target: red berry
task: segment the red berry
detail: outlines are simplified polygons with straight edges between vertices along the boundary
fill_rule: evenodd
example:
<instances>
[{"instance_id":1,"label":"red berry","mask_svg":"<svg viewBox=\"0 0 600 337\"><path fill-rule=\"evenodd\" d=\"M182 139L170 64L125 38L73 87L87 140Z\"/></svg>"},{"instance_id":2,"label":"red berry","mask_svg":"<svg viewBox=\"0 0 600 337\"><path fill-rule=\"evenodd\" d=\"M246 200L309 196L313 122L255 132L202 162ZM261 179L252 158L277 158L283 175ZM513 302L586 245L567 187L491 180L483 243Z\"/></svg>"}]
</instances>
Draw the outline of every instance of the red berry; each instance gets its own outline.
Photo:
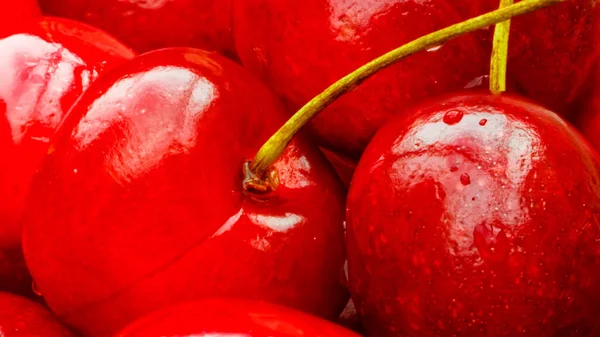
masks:
<instances>
[{"instance_id":1,"label":"red berry","mask_svg":"<svg viewBox=\"0 0 600 337\"><path fill-rule=\"evenodd\" d=\"M48 143L71 106L85 89L103 72L133 57L133 52L107 34L95 28L73 21L55 18L38 18L19 28L19 33L1 36L0 41L0 151L3 157L0 161L0 289L25 293L31 291L31 281L24 265L21 250L21 229L20 220L30 182L48 150Z\"/></svg>"},{"instance_id":2,"label":"red berry","mask_svg":"<svg viewBox=\"0 0 600 337\"><path fill-rule=\"evenodd\" d=\"M394 119L377 134L361 158L350 189L347 208L349 277L351 292L368 332L373 336L449 336L453 335L476 336L588 336L600 313L600 168L597 156L576 132L555 114L520 98L482 94L465 94L433 100L406 111L410 117ZM458 110L464 115L459 123L447 123L445 116Z\"/></svg>"},{"instance_id":3,"label":"red berry","mask_svg":"<svg viewBox=\"0 0 600 337\"><path fill-rule=\"evenodd\" d=\"M325 317L336 318L348 299L342 281L345 258L343 237L344 187L318 149L303 137L296 138L274 166L278 173L279 186L271 194L259 195L244 192L242 166L283 123L287 115L272 94L238 65L218 55L191 49L165 49L140 56L117 70L104 75L89 88L74 107L55 138L51 152L33 184L25 220L24 249L27 262L39 288L52 309L68 322L89 336L105 336L115 332L130 321L156 309L184 301L217 296L236 296L278 303Z\"/></svg>"}]
</instances>

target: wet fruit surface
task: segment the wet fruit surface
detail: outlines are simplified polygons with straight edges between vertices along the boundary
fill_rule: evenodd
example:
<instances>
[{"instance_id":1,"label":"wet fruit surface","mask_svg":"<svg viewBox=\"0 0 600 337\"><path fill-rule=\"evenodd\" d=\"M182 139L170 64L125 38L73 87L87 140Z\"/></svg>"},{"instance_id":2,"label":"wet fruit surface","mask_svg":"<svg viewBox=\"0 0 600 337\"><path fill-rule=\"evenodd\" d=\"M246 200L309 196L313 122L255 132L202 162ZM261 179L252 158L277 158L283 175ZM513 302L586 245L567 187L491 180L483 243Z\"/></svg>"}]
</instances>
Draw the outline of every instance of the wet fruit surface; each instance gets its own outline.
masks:
<instances>
[{"instance_id":1,"label":"wet fruit surface","mask_svg":"<svg viewBox=\"0 0 600 337\"><path fill-rule=\"evenodd\" d=\"M231 22L231 0L156 0L150 1L128 0L39 0L40 4L45 13L52 15L67 17L89 23L106 30L119 38L137 51L142 52L168 47L194 47L216 51L228 55L234 55Z\"/></svg>"},{"instance_id":2,"label":"wet fruit surface","mask_svg":"<svg viewBox=\"0 0 600 337\"><path fill-rule=\"evenodd\" d=\"M201 301L189 303L159 311L133 323L121 332L117 337L189 337L198 336L225 337L239 336L256 337L359 337L359 335L327 321L287 308L262 302L255 302L236 299L210 299Z\"/></svg>"},{"instance_id":3,"label":"wet fruit surface","mask_svg":"<svg viewBox=\"0 0 600 337\"><path fill-rule=\"evenodd\" d=\"M484 336L526 335L531 336L588 336L596 323L600 309L600 225L598 218L600 203L600 180L598 158L576 132L554 114L534 104L512 96L495 96L484 94L465 95L437 99L411 110L410 117L397 118L380 131L366 150L354 176L347 205L349 274L351 292L368 331L374 336L437 336L441 335Z\"/></svg>"},{"instance_id":4,"label":"wet fruit surface","mask_svg":"<svg viewBox=\"0 0 600 337\"><path fill-rule=\"evenodd\" d=\"M260 78L285 100L290 110L295 110L340 78L376 57L416 38L460 21L462 17L454 6L445 0L422 1L386 0L382 1L336 0L251 0L235 2L234 11L235 41L238 53L245 66ZM348 154L358 156L376 131L392 116L399 114L408 106L432 95L485 85L490 60L480 42L472 35L467 35L404 60L377 74L350 93L338 99L311 123L323 146Z\"/></svg>"},{"instance_id":5,"label":"wet fruit surface","mask_svg":"<svg viewBox=\"0 0 600 337\"><path fill-rule=\"evenodd\" d=\"M50 139L70 107L84 90L104 71L133 57L133 52L105 33L95 28L74 21L52 18L39 18L20 28L20 32L0 38L0 72L2 76L0 83L0 151L2 155L0 168L0 288L21 292L29 291L31 287L21 256L21 227L19 223L30 181L46 153Z\"/></svg>"},{"instance_id":6,"label":"wet fruit surface","mask_svg":"<svg viewBox=\"0 0 600 337\"><path fill-rule=\"evenodd\" d=\"M275 302L325 317L336 318L348 299L342 282L345 257L343 236L344 188L319 150L302 137L296 138L275 165L279 182L276 191L266 196L245 194L242 188L242 166L284 122L286 114L273 96L238 65L218 55L191 49L167 49L140 56L94 83L78 102L59 132L46 161L33 185L25 220L24 249L28 264L40 291L56 313L85 333L94 336L110 335L133 319L159 308L184 301L216 296L236 296Z\"/></svg>"}]
</instances>

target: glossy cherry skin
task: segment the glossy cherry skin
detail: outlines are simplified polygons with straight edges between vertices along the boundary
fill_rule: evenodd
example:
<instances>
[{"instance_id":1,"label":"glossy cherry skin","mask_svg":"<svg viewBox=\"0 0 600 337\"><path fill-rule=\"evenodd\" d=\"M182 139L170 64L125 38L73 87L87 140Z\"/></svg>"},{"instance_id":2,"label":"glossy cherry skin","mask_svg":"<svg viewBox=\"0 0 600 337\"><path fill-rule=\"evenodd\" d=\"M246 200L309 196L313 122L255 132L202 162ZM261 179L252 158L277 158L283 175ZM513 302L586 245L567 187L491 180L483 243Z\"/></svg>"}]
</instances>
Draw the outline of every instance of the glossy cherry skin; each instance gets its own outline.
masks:
<instances>
[{"instance_id":1,"label":"glossy cherry skin","mask_svg":"<svg viewBox=\"0 0 600 337\"><path fill-rule=\"evenodd\" d=\"M15 31L15 29L24 25L31 19L41 16L41 12L37 0L24 0L20 1L4 1L0 6L0 34L4 34Z\"/></svg>"},{"instance_id":2,"label":"glossy cherry skin","mask_svg":"<svg viewBox=\"0 0 600 337\"><path fill-rule=\"evenodd\" d=\"M600 315L600 168L597 156L577 132L555 114L519 97L475 93L440 98L411 109L405 118L396 118L379 131L361 158L349 192L347 211L347 237L350 289L367 330L373 336L566 336L589 336Z\"/></svg>"},{"instance_id":3,"label":"glossy cherry skin","mask_svg":"<svg viewBox=\"0 0 600 337\"><path fill-rule=\"evenodd\" d=\"M251 301L239 299L216 298L198 301L167 308L151 314L131 324L114 337L182 337L205 336L223 337L232 336L259 337L359 337L359 335L325 320L285 307L264 302Z\"/></svg>"},{"instance_id":4,"label":"glossy cherry skin","mask_svg":"<svg viewBox=\"0 0 600 337\"><path fill-rule=\"evenodd\" d=\"M345 257L343 226L345 197L343 185L319 150L303 137L296 139L274 165L280 181L276 191L266 196L247 194L242 190L243 165L284 122L287 115L273 95L240 66L216 54L190 49L166 49L141 56L95 82L73 108L57 135L51 150L33 185L24 222L24 250L28 265L41 292L53 310L66 321L89 336L108 336L133 319L156 309L184 301L216 296L241 297L274 302L333 319L340 313L348 297L342 280Z\"/></svg>"},{"instance_id":5,"label":"glossy cherry skin","mask_svg":"<svg viewBox=\"0 0 600 337\"><path fill-rule=\"evenodd\" d=\"M227 55L234 55L234 50L231 23L231 6L232 0L167 0L150 1L128 0L39 0L40 4L45 13L53 15L66 17L86 22L106 30L116 36L139 52L143 52L166 47L195 47L203 49L214 50Z\"/></svg>"},{"instance_id":6,"label":"glossy cherry skin","mask_svg":"<svg viewBox=\"0 0 600 337\"><path fill-rule=\"evenodd\" d=\"M376 57L423 35L461 21L462 17L450 1L442 0L423 1L407 0L247 0L234 2L234 32L237 51L244 65L272 88L287 104L290 110L295 110L342 77ZM479 41L471 34L406 59L372 77L355 90L339 99L319 115L311 124L322 146L357 157L377 130L391 117L401 113L405 107L432 95L485 85L485 76L488 72L489 58Z\"/></svg>"},{"instance_id":7,"label":"glossy cherry skin","mask_svg":"<svg viewBox=\"0 0 600 337\"><path fill-rule=\"evenodd\" d=\"M81 23L64 19L40 17L19 29L19 33L0 37L0 145L0 152L3 158L0 162L0 289L22 292L32 289L23 261L21 250L21 227L19 223L26 195L33 175L38 168L48 149L48 143L67 111L83 91L104 71L133 57L132 51L104 32Z\"/></svg>"},{"instance_id":8,"label":"glossy cherry skin","mask_svg":"<svg viewBox=\"0 0 600 337\"><path fill-rule=\"evenodd\" d=\"M65 327L61 325L51 313L40 305L25 298L10 293L0 292L0 332L3 337L68 337L72 336L71 332Z\"/></svg>"},{"instance_id":9,"label":"glossy cherry skin","mask_svg":"<svg viewBox=\"0 0 600 337\"><path fill-rule=\"evenodd\" d=\"M509 43L509 59L507 67L507 74L514 87L515 91L568 118L572 118L582 110L581 103L586 99L592 85L590 76L600 53L600 47L597 42L598 34L594 27L600 19L600 8L597 1L581 0L568 0L562 3L512 19ZM498 0L469 1L464 8L465 16L472 17L496 9L499 4ZM479 37L491 52L493 29L488 29Z\"/></svg>"}]
</instances>

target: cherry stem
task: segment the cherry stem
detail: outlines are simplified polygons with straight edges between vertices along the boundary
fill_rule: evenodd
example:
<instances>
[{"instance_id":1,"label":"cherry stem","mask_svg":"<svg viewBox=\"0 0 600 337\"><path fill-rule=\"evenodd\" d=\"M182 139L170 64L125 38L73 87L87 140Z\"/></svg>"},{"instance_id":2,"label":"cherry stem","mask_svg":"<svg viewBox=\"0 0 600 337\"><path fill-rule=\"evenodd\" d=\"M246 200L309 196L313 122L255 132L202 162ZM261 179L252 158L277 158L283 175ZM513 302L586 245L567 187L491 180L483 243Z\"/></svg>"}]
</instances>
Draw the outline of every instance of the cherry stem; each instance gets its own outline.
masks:
<instances>
[{"instance_id":1,"label":"cherry stem","mask_svg":"<svg viewBox=\"0 0 600 337\"><path fill-rule=\"evenodd\" d=\"M354 89L371 76L404 58L416 53L442 44L454 38L507 20L512 17L522 15L566 0L525 0L445 28L412 41L369 62L342 78L306 104L295 114L263 145L249 165L249 169L253 172L254 176L268 179L270 167L283 153L289 143L298 132L305 125L321 111L331 104L342 95Z\"/></svg>"},{"instance_id":2,"label":"cherry stem","mask_svg":"<svg viewBox=\"0 0 600 337\"><path fill-rule=\"evenodd\" d=\"M506 79L508 56L508 45L511 20L507 20L500 23L496 24L494 33L492 57L490 67L490 89L494 94L498 94L502 92L506 91ZM504 8L513 4L514 0L500 0L500 9Z\"/></svg>"}]
</instances>

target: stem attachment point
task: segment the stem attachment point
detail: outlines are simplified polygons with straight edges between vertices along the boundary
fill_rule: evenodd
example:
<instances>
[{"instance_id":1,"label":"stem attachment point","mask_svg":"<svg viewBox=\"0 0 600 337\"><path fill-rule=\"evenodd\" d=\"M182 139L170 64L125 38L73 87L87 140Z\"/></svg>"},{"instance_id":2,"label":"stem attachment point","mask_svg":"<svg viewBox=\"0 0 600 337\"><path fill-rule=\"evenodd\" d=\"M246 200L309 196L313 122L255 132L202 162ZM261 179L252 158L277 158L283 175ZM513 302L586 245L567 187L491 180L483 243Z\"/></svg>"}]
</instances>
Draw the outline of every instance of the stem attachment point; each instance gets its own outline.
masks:
<instances>
[{"instance_id":1,"label":"stem attachment point","mask_svg":"<svg viewBox=\"0 0 600 337\"><path fill-rule=\"evenodd\" d=\"M275 191L279 183L279 177L276 169L270 168L262 175L258 175L253 172L255 172L251 167L251 161L246 161L243 166L243 171L244 175L243 186L244 193L253 195L252 197L260 199L266 198L271 192Z\"/></svg>"},{"instance_id":2,"label":"stem attachment point","mask_svg":"<svg viewBox=\"0 0 600 337\"><path fill-rule=\"evenodd\" d=\"M563 2L568 0L522 0L515 4L509 5L492 12L467 20L419 38L381 56L362 66L344 77L332 85L305 105L280 128L260 149L251 163L247 163L244 169L253 174L245 180L244 186L257 191L272 189L274 185L266 180L272 178L257 179L261 177L268 177L271 165L276 161L299 130L321 111L334 102L337 98L354 89L364 81L381 70L386 68L404 58L413 54L442 44L449 40L470 32L506 21L513 17L525 14L546 7ZM508 22L502 26L508 32ZM502 82L497 86L502 89ZM505 78L505 76L499 76L496 78Z\"/></svg>"}]
</instances>

